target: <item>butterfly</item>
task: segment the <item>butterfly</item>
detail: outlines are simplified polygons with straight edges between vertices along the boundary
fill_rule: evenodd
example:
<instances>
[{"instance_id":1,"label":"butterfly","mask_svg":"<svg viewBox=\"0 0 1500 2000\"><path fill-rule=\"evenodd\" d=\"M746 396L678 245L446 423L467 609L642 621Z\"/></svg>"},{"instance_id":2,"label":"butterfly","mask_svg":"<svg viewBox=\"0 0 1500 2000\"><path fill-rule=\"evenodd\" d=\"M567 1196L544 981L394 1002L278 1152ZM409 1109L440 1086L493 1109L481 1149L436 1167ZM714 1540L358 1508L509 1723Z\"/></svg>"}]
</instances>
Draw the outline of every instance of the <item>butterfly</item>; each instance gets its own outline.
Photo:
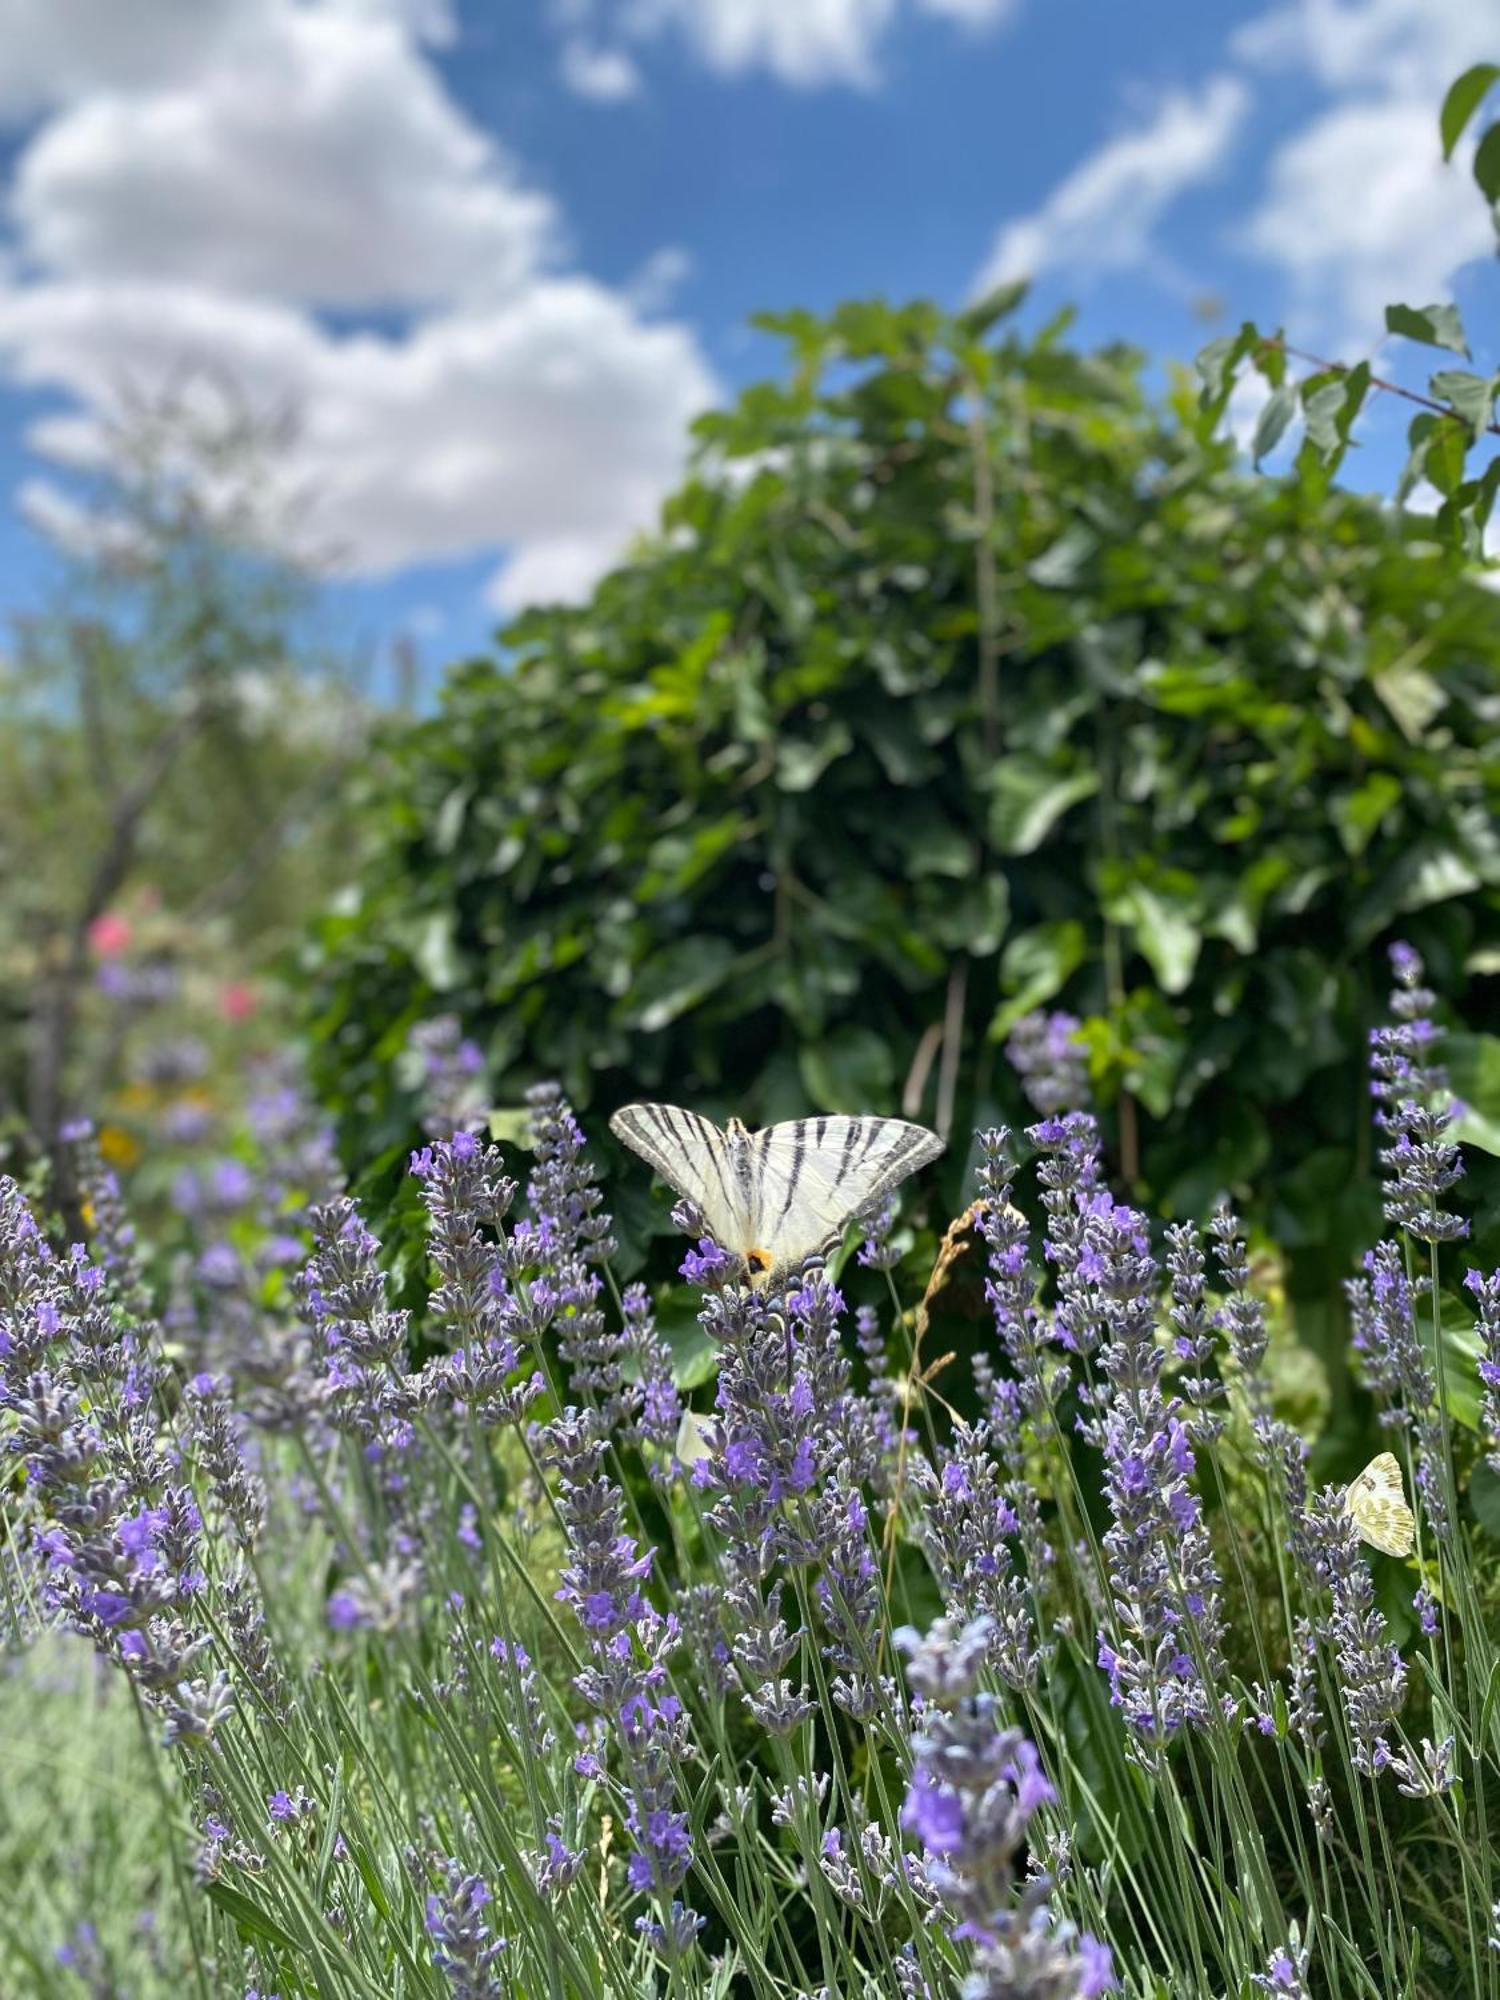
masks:
<instances>
[{"instance_id":1,"label":"butterfly","mask_svg":"<svg viewBox=\"0 0 1500 2000\"><path fill-rule=\"evenodd\" d=\"M742 1259L747 1282L755 1289L826 1250L855 1215L870 1207L943 1150L943 1141L923 1127L892 1118L831 1116L780 1123L753 1133L735 1118L723 1130L695 1113L665 1104L631 1104L614 1114L610 1128L678 1193L696 1205L711 1235L723 1249Z\"/></svg>"},{"instance_id":2,"label":"butterfly","mask_svg":"<svg viewBox=\"0 0 1500 2000\"><path fill-rule=\"evenodd\" d=\"M1392 1452L1382 1452L1348 1485L1345 1496L1345 1508L1365 1543L1396 1557L1408 1557L1414 1545L1415 1517L1405 1499L1399 1463Z\"/></svg>"}]
</instances>

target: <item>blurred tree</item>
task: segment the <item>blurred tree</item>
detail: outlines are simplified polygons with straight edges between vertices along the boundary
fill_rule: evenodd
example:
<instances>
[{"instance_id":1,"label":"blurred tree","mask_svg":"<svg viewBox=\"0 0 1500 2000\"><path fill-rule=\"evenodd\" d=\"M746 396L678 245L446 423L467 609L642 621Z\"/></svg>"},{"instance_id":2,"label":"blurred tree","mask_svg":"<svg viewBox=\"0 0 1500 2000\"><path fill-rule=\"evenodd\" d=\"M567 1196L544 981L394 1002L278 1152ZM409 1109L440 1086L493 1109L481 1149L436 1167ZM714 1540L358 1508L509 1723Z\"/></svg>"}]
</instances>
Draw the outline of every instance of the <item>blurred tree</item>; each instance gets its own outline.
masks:
<instances>
[{"instance_id":1,"label":"blurred tree","mask_svg":"<svg viewBox=\"0 0 1500 2000\"><path fill-rule=\"evenodd\" d=\"M281 945L340 876L347 850L334 836L346 768L365 740L364 708L347 676L309 648L306 632L315 563L298 555L298 497L287 485L291 417L252 409L229 381L197 368L151 398L121 394L113 422L86 437L86 498L43 492L37 504L65 559L54 605L21 623L0 681L0 1089L49 1148L68 1110L105 1080L79 1075L79 1031L91 982L91 940L121 897L144 884L183 925L217 929L242 964Z\"/></svg>"}]
</instances>

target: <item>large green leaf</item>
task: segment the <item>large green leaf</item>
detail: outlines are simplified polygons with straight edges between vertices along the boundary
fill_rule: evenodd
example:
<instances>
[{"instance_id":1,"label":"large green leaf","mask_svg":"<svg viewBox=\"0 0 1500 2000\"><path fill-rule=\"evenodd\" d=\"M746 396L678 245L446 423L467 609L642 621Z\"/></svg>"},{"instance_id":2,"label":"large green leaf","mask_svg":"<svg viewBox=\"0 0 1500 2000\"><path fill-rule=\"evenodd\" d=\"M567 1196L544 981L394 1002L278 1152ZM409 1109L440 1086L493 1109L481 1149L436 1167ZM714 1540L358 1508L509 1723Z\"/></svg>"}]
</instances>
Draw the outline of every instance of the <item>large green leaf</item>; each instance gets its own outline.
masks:
<instances>
[{"instance_id":1,"label":"large green leaf","mask_svg":"<svg viewBox=\"0 0 1500 2000\"><path fill-rule=\"evenodd\" d=\"M1135 885L1119 900L1120 915L1132 927L1137 945L1152 968L1164 992L1174 994L1182 992L1191 980L1202 944L1202 929L1196 908L1143 885Z\"/></svg>"},{"instance_id":2,"label":"large green leaf","mask_svg":"<svg viewBox=\"0 0 1500 2000\"><path fill-rule=\"evenodd\" d=\"M1453 1128L1455 1138L1490 1154L1500 1155L1500 1036L1476 1033L1450 1034L1443 1053L1452 1089L1464 1108Z\"/></svg>"},{"instance_id":3,"label":"large green leaf","mask_svg":"<svg viewBox=\"0 0 1500 2000\"><path fill-rule=\"evenodd\" d=\"M1017 754L1002 760L991 773L990 837L1002 854L1021 855L1034 853L1068 809L1099 791L1098 771L1086 768L1060 773L1041 760Z\"/></svg>"},{"instance_id":4,"label":"large green leaf","mask_svg":"<svg viewBox=\"0 0 1500 2000\"><path fill-rule=\"evenodd\" d=\"M629 990L624 1003L625 1019L646 1033L657 1032L700 1003L723 982L736 956L729 944L721 937L707 935L674 943L646 962Z\"/></svg>"},{"instance_id":5,"label":"large green leaf","mask_svg":"<svg viewBox=\"0 0 1500 2000\"><path fill-rule=\"evenodd\" d=\"M1251 445L1252 457L1257 464L1275 448L1298 409L1299 399L1295 385L1283 383L1271 393L1257 419Z\"/></svg>"},{"instance_id":6,"label":"large green leaf","mask_svg":"<svg viewBox=\"0 0 1500 2000\"><path fill-rule=\"evenodd\" d=\"M1473 163L1474 178L1485 198L1493 204L1500 200L1500 122L1489 127L1482 137L1476 150Z\"/></svg>"},{"instance_id":7,"label":"large green leaf","mask_svg":"<svg viewBox=\"0 0 1500 2000\"><path fill-rule=\"evenodd\" d=\"M1071 920L1037 926L1011 940L1001 959L1001 985L1009 996L996 1011L989 1029L991 1039L1002 1040L1023 1016L1056 997L1084 960L1087 942L1082 924Z\"/></svg>"},{"instance_id":8,"label":"large green leaf","mask_svg":"<svg viewBox=\"0 0 1500 2000\"><path fill-rule=\"evenodd\" d=\"M830 764L847 753L853 746L853 735L846 725L840 723L824 730L820 736L811 740L787 739L778 746L776 763L778 782L784 791L797 793L810 790Z\"/></svg>"},{"instance_id":9,"label":"large green leaf","mask_svg":"<svg viewBox=\"0 0 1500 2000\"><path fill-rule=\"evenodd\" d=\"M1472 437L1476 437L1490 425L1493 413L1497 383L1495 376L1482 376L1466 370L1440 370L1432 376L1429 386L1432 394L1450 405L1467 426Z\"/></svg>"},{"instance_id":10,"label":"large green leaf","mask_svg":"<svg viewBox=\"0 0 1500 2000\"><path fill-rule=\"evenodd\" d=\"M1440 303L1418 309L1405 305L1390 305L1385 309L1386 331L1466 355L1469 351L1458 309L1451 304Z\"/></svg>"},{"instance_id":11,"label":"large green leaf","mask_svg":"<svg viewBox=\"0 0 1500 2000\"><path fill-rule=\"evenodd\" d=\"M885 1041L872 1029L849 1025L819 1044L803 1048L800 1060L802 1078L813 1106L820 1111L862 1114L889 1100L895 1069L894 1053Z\"/></svg>"},{"instance_id":12,"label":"large green leaf","mask_svg":"<svg viewBox=\"0 0 1500 2000\"><path fill-rule=\"evenodd\" d=\"M1465 71L1450 85L1443 102L1440 114L1440 132L1444 160L1451 159L1455 146L1477 109L1496 81L1500 79L1500 66L1487 62L1473 65Z\"/></svg>"}]
</instances>

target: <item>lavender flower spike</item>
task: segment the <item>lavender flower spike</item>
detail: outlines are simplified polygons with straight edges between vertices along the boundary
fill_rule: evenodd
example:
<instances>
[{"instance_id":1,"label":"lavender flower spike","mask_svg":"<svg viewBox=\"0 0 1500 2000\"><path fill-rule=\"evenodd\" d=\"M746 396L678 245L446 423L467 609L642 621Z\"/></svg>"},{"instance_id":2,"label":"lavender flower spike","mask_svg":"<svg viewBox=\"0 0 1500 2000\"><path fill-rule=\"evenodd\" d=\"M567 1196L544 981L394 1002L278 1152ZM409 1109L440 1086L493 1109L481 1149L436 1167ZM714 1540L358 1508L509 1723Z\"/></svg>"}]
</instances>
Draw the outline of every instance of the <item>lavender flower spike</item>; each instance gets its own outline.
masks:
<instances>
[{"instance_id":1,"label":"lavender flower spike","mask_svg":"<svg viewBox=\"0 0 1500 2000\"><path fill-rule=\"evenodd\" d=\"M1375 1124L1390 1142L1381 1149L1387 1219L1413 1236L1436 1244L1468 1235L1468 1221L1443 1210L1440 1200L1464 1174L1459 1149L1448 1140L1449 1129L1460 1108L1452 1099L1445 1070L1435 1058L1443 1037L1431 1014L1436 996L1423 985L1423 961L1411 946L1397 942L1389 953L1397 984L1389 999L1397 1023L1373 1030L1371 1037L1372 1094L1376 1100Z\"/></svg>"},{"instance_id":2,"label":"lavender flower spike","mask_svg":"<svg viewBox=\"0 0 1500 2000\"><path fill-rule=\"evenodd\" d=\"M937 1621L923 1641L909 1628L896 1637L910 1657L908 1677L917 1698L912 1777L902 1815L903 1826L919 1836L927 1852L926 1875L953 1920L953 1941L974 1944L973 1970L963 1989L965 2000L1090 2000L1116 1986L1109 1949L1058 1915L1049 1904L1053 1885L1045 1875L1020 1881L1018 1871L1033 1816L1056 1799L1035 1748L1019 1730L1001 1727L994 1695L978 1689L978 1675L991 1643L989 1621L981 1619L958 1631L946 1620Z\"/></svg>"}]
</instances>

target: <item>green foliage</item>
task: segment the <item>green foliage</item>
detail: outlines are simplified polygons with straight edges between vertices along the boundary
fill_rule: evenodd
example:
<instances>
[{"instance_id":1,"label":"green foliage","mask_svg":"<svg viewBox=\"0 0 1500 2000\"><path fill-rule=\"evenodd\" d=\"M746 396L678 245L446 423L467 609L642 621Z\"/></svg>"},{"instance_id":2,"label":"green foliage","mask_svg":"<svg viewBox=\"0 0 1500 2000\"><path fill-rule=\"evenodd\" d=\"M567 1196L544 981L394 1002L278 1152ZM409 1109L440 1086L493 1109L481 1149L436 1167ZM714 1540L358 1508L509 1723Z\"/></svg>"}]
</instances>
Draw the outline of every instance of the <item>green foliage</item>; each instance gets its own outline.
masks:
<instances>
[{"instance_id":1,"label":"green foliage","mask_svg":"<svg viewBox=\"0 0 1500 2000\"><path fill-rule=\"evenodd\" d=\"M183 1981L189 1940L172 1884L174 1825L162 1809L154 1746L142 1728L126 1687L105 1682L82 1646L48 1633L29 1655L9 1655L0 1678L0 1732L6 1745L8 1778L0 1793L0 1859L9 1891L0 1906L0 1992L15 1996L75 1995L91 1990L83 1981L92 1971L95 1991L129 1993L136 2000L161 2000L195 1990ZM58 1952L71 1949L78 1975L65 1971Z\"/></svg>"},{"instance_id":2,"label":"green foliage","mask_svg":"<svg viewBox=\"0 0 1500 2000\"><path fill-rule=\"evenodd\" d=\"M667 505L661 531L580 608L535 611L509 628L502 655L455 671L438 715L391 746L392 776L370 798L378 848L355 896L324 925L309 968L321 1088L345 1116L346 1158L390 1154L410 1138L410 1104L392 1078L392 1056L424 1013L452 1009L485 1047L501 1100L550 1075L597 1115L630 1095L662 1094L757 1122L811 1109L899 1110L961 1130L1020 1109L997 1076L997 1043L1027 1008L1058 1001L1087 1016L1095 1084L1127 1184L1170 1216L1198 1212L1226 1185L1252 1202L1314 1169L1341 1195L1304 1213L1294 1288L1329 1295L1369 1221L1364 1041L1385 981L1382 944L1409 931L1455 1000L1500 932L1495 729L1500 609L1431 529L1333 489L1316 449L1281 483L1246 478L1181 397L1164 410L1146 399L1133 354L1074 352L1056 324L1029 341L978 318L871 302L766 321L789 345L790 369L701 422L695 473ZM1343 435L1350 382L1329 385L1331 434ZM1213 402L1227 397L1228 369L1208 364Z\"/></svg>"}]
</instances>

